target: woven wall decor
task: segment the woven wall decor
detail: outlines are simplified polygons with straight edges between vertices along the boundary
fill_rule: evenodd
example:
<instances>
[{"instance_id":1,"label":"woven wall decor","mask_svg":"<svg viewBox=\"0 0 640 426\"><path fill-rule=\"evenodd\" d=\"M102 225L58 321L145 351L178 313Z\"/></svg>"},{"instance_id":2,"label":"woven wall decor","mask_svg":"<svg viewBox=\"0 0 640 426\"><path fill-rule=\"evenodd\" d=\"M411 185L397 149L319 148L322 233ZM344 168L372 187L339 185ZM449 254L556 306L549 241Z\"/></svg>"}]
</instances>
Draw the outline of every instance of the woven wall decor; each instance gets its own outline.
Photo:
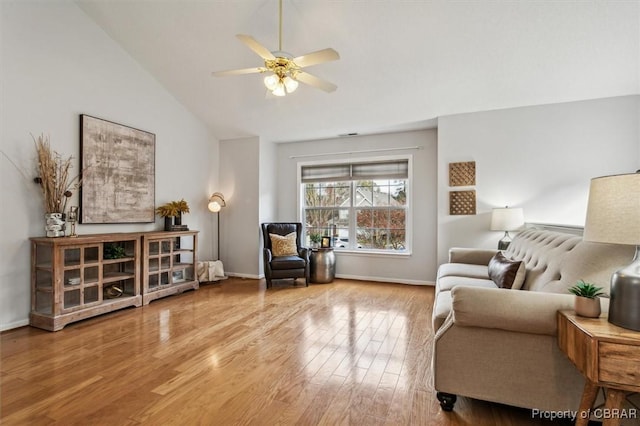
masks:
<instances>
[{"instance_id":1,"label":"woven wall decor","mask_svg":"<svg viewBox=\"0 0 640 426\"><path fill-rule=\"evenodd\" d=\"M476 184L476 166L475 161L470 161L468 162L458 162L449 164L449 186L472 186Z\"/></svg>"},{"instance_id":2,"label":"woven wall decor","mask_svg":"<svg viewBox=\"0 0 640 426\"><path fill-rule=\"evenodd\" d=\"M476 190L468 190L466 191L450 191L450 198L449 202L450 208L450 215L476 215Z\"/></svg>"}]
</instances>

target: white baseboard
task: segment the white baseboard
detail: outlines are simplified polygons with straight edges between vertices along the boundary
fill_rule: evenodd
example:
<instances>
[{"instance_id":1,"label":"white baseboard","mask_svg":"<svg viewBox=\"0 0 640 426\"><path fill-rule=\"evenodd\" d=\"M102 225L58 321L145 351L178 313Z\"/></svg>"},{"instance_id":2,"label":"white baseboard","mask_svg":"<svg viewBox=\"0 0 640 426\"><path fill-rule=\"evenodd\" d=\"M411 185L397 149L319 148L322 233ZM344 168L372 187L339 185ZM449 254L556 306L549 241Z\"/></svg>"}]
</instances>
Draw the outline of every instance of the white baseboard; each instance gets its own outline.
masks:
<instances>
[{"instance_id":1,"label":"white baseboard","mask_svg":"<svg viewBox=\"0 0 640 426\"><path fill-rule=\"evenodd\" d=\"M430 281L416 280L412 280L400 278L377 277L367 276L350 275L340 274L336 274L336 278L351 279L356 280L367 281L371 281L391 283L407 284L414 285L426 285L435 286L435 282Z\"/></svg>"},{"instance_id":2,"label":"white baseboard","mask_svg":"<svg viewBox=\"0 0 640 426\"><path fill-rule=\"evenodd\" d=\"M234 277L250 279L254 279L258 280L264 278L264 274L257 275L253 274L237 273L227 271L226 274L230 277Z\"/></svg>"},{"instance_id":3,"label":"white baseboard","mask_svg":"<svg viewBox=\"0 0 640 426\"><path fill-rule=\"evenodd\" d=\"M431 281L416 280L412 280L400 278L379 277L367 276L352 275L340 274L336 274L336 278L350 279L364 281L370 281L390 283L394 283L414 285L426 285L435 286L435 282ZM228 272L227 270L227 275L230 277L234 277L250 279L255 279L259 280L264 278L264 274L257 275L251 274Z\"/></svg>"},{"instance_id":4,"label":"white baseboard","mask_svg":"<svg viewBox=\"0 0 640 426\"><path fill-rule=\"evenodd\" d=\"M0 331L5 331L25 326L29 325L29 321L30 320L27 319L18 321L6 324L2 324L0 327Z\"/></svg>"}]
</instances>

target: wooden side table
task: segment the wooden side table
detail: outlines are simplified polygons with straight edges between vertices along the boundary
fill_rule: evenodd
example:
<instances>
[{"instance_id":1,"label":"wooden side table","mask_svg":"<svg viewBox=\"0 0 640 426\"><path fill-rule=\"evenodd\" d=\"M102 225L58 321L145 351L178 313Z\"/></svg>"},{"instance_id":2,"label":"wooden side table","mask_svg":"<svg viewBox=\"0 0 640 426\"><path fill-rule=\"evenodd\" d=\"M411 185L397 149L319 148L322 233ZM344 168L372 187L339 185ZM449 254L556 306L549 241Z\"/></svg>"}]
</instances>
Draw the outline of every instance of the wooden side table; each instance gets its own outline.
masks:
<instances>
[{"instance_id":1,"label":"wooden side table","mask_svg":"<svg viewBox=\"0 0 640 426\"><path fill-rule=\"evenodd\" d=\"M619 327L608 322L605 317L595 318L586 318L578 316L572 311L559 311L557 315L558 327L558 343L560 348L586 378L586 382L577 416L576 425L587 425L599 387L606 387L606 397L605 408L600 413L604 418L604 426L619 425L622 418L635 415L621 410L626 391L640 392L640 332ZM640 412L634 414L640 417Z\"/></svg>"}]
</instances>

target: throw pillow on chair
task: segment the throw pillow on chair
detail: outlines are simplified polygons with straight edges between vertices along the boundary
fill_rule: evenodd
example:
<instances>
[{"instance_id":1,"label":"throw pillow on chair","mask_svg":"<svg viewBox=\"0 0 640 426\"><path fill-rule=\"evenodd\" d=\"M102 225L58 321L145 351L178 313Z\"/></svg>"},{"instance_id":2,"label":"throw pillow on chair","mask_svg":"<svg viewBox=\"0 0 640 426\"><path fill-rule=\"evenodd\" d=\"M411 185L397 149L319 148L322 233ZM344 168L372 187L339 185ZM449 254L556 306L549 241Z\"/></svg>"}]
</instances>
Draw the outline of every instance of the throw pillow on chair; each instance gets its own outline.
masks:
<instances>
[{"instance_id":1,"label":"throw pillow on chair","mask_svg":"<svg viewBox=\"0 0 640 426\"><path fill-rule=\"evenodd\" d=\"M296 240L297 236L295 231L284 236L276 234L269 234L271 240L272 250L273 256L297 256L298 254Z\"/></svg>"}]
</instances>

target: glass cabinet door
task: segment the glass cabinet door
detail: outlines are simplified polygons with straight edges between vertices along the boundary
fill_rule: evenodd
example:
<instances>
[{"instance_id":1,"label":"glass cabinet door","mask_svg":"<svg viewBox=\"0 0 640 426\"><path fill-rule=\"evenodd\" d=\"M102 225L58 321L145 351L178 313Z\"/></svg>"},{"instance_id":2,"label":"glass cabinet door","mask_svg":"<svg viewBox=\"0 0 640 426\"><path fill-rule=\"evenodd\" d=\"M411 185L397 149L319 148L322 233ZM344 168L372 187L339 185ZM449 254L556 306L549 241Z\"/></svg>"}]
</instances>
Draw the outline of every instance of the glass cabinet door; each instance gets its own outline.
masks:
<instances>
[{"instance_id":1,"label":"glass cabinet door","mask_svg":"<svg viewBox=\"0 0 640 426\"><path fill-rule=\"evenodd\" d=\"M61 257L63 260L63 286L64 290L63 303L63 310L72 310L96 303L100 303L102 299L100 290L101 272L101 268L100 257L102 246L98 244L94 245L70 246L61 248Z\"/></svg>"}]
</instances>

